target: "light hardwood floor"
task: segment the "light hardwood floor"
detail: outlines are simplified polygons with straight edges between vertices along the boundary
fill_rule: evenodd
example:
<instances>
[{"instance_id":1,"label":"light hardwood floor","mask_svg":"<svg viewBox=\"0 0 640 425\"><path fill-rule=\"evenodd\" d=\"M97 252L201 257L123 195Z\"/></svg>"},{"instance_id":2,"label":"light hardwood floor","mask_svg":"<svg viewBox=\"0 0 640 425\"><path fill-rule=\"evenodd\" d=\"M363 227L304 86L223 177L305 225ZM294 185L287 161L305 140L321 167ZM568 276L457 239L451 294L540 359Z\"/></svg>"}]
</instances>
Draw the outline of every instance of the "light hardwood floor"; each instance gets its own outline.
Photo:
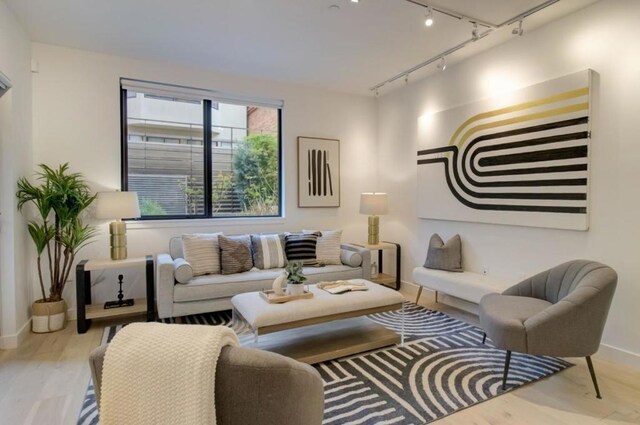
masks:
<instances>
[{"instance_id":1,"label":"light hardwood floor","mask_svg":"<svg viewBox=\"0 0 640 425\"><path fill-rule=\"evenodd\" d=\"M470 425L533 424L556 425L576 424L580 425L599 424L640 424L640 371L594 359L603 397L603 401L595 398L588 371L583 359L568 359L578 365L551 377L459 412L434 423L441 425ZM41 425L75 424L90 375L87 359L91 350L99 345L104 325L114 322L98 322L84 335L75 334L75 322L70 322L66 329L54 334L40 335L30 334L18 350L0 351L0 425L36 424ZM421 304L476 324L478 317L441 304L433 304L433 294L423 290ZM403 291L408 300L415 300L415 288L407 286Z\"/></svg>"}]
</instances>

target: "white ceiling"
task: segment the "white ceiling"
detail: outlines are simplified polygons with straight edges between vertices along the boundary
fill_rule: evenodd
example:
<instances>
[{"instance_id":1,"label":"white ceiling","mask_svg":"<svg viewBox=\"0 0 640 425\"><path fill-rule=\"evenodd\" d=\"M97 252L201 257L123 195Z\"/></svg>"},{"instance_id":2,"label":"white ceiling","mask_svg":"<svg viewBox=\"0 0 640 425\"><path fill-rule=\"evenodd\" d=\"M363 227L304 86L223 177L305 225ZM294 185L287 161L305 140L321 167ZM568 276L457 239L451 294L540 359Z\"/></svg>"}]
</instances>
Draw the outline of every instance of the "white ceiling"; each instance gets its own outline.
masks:
<instances>
[{"instance_id":1,"label":"white ceiling","mask_svg":"<svg viewBox=\"0 0 640 425\"><path fill-rule=\"evenodd\" d=\"M25 0L4 0L27 29L33 41L131 57L172 62L226 72L363 94L370 87L470 37L471 25L437 13L432 28L424 27L424 8L402 0L362 0L357 4L343 0ZM430 3L495 23L500 23L542 2L542 0L435 0ZM552 21L592 3L597 0L563 0L525 20L525 29L529 30ZM448 60L450 64L510 39L510 27L496 32L461 51ZM413 79L434 71L432 66ZM340 6L338 11L330 10L329 5Z\"/></svg>"}]
</instances>

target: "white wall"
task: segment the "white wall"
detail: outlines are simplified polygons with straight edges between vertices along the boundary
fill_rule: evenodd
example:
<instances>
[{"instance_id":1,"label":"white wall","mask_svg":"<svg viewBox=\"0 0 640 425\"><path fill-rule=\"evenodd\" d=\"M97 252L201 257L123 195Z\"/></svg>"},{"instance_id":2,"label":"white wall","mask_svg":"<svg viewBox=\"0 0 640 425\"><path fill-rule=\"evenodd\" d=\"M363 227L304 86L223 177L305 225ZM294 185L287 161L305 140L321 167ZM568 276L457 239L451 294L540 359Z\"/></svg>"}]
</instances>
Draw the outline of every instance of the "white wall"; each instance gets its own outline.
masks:
<instances>
[{"instance_id":1,"label":"white wall","mask_svg":"<svg viewBox=\"0 0 640 425\"><path fill-rule=\"evenodd\" d=\"M382 228L383 235L397 239L405 246L404 278L410 281L412 267L423 263L429 236L436 231L446 238L458 232L463 238L464 268L480 272L485 265L491 274L507 276L515 280L574 258L592 259L611 265L619 274L619 284L604 335L602 355L640 366L640 308L640 271L638 264L640 229L637 218L640 207L637 185L640 175L640 145L638 135L640 80L640 3L636 0L605 0L454 66L448 67L446 71L383 96L379 99L378 128L380 167L382 186L390 195L391 215ZM419 117L466 103L575 72L588 68L594 69L598 75L594 83L593 132L591 151L591 226L588 232L570 231L418 219L416 213L416 158Z\"/></svg>"},{"instance_id":2,"label":"white wall","mask_svg":"<svg viewBox=\"0 0 640 425\"><path fill-rule=\"evenodd\" d=\"M95 190L120 188L120 144L119 77L128 77L284 100L283 131L286 217L282 219L239 219L226 221L204 220L200 222L179 223L131 224L128 231L130 256L167 251L170 236L195 231L223 231L228 233L297 230L304 228L343 228L345 241L364 241L366 237L366 217L360 216L358 210L360 193L377 189L370 184L375 173L376 151L376 102L370 97L349 95L216 73L173 65L112 56L35 43L32 55L39 65L39 72L33 78L34 162L52 164L70 162L72 170L83 173ZM297 136L313 136L341 139L341 208L297 209ZM101 235L95 243L81 253L79 257L109 256L107 222L100 222ZM98 301L115 298L115 272L104 277L112 284L99 283L94 289ZM126 280L135 279L135 290L127 289L128 294L143 294L142 274L130 274L124 269ZM76 305L73 284L67 284L65 298L71 306Z\"/></svg>"},{"instance_id":3,"label":"white wall","mask_svg":"<svg viewBox=\"0 0 640 425\"><path fill-rule=\"evenodd\" d=\"M28 251L28 237L25 221L16 210L16 200L15 195L17 178L30 172L32 168L31 145L31 80L30 65L31 45L27 36L3 1L0 1L0 70L12 80L13 86L0 100L0 341L0 348L11 348L16 346L18 333L27 327L29 320L29 309L31 301L30 288L30 270L25 259Z\"/></svg>"}]
</instances>

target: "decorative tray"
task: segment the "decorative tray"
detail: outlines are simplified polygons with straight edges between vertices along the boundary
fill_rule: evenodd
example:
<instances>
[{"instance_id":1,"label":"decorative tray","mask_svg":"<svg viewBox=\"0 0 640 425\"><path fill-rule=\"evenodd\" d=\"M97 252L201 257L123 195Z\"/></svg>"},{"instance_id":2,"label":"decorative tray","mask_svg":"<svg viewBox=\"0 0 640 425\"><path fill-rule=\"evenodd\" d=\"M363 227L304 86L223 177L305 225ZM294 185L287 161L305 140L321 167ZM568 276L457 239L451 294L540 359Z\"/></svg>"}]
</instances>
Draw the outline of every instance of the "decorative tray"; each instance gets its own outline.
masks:
<instances>
[{"instance_id":1,"label":"decorative tray","mask_svg":"<svg viewBox=\"0 0 640 425\"><path fill-rule=\"evenodd\" d=\"M282 303L295 300L302 299L309 299L314 297L314 294L308 290L305 289L305 293L298 295L276 295L273 290L265 290L260 292L260 296L266 301L271 304Z\"/></svg>"}]
</instances>

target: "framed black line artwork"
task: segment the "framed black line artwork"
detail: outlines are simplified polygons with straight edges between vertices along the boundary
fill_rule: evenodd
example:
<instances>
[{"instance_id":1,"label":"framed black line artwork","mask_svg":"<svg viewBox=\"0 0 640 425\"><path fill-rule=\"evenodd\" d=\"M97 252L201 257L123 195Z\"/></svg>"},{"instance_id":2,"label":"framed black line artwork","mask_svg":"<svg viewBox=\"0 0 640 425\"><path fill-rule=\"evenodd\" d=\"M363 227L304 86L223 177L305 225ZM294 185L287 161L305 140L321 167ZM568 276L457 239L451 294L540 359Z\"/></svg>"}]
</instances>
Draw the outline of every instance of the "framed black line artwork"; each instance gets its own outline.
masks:
<instances>
[{"instance_id":1,"label":"framed black line artwork","mask_svg":"<svg viewBox=\"0 0 640 425\"><path fill-rule=\"evenodd\" d=\"M578 72L432 114L420 117L417 159L417 193L418 217L423 218L579 230L586 231L589 227L589 171L591 144L591 86L593 71L584 70Z\"/></svg>"},{"instance_id":2,"label":"framed black line artwork","mask_svg":"<svg viewBox=\"0 0 640 425\"><path fill-rule=\"evenodd\" d=\"M309 137L298 137L298 207L302 208L323 207L340 207L340 140Z\"/></svg>"}]
</instances>

